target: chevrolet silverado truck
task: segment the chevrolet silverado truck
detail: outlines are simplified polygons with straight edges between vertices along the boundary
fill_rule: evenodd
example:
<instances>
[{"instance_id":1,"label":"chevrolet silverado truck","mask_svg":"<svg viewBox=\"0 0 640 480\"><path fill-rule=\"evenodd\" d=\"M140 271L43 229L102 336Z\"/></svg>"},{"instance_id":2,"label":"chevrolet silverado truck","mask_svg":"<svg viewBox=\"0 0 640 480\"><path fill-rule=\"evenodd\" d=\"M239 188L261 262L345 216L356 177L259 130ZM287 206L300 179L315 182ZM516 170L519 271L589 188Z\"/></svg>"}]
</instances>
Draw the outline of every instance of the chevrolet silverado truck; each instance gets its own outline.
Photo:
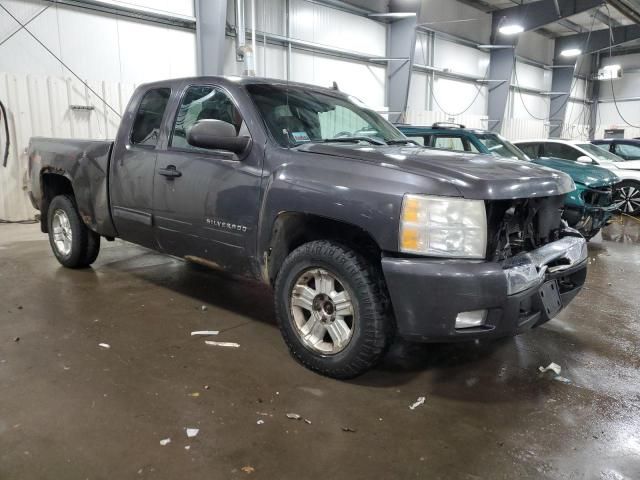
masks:
<instances>
[{"instance_id":1,"label":"chevrolet silverado truck","mask_svg":"<svg viewBox=\"0 0 640 480\"><path fill-rule=\"evenodd\" d=\"M570 177L559 171L508 159L425 148L413 143L379 115L340 91L278 80L230 77L200 77L165 81L138 86L125 110L115 141L32 138L28 149L31 201L41 213L41 230L48 234L53 253L62 265L72 268L88 267L98 256L101 240L118 238L189 261L260 280L273 287L278 325L292 355L307 368L335 378L355 377L375 365L396 336L424 342L445 342L513 336L549 321L576 296L586 279L587 249L585 239L562 220L564 196L576 188Z\"/></svg>"}]
</instances>

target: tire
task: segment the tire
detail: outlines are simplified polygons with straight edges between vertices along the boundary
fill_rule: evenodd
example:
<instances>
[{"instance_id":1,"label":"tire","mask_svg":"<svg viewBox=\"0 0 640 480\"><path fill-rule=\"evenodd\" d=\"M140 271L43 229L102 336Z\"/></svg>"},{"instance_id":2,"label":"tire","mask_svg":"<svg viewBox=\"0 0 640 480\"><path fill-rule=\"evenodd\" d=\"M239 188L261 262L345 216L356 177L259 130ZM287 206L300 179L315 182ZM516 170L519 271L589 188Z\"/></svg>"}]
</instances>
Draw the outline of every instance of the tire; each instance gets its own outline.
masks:
<instances>
[{"instance_id":1,"label":"tire","mask_svg":"<svg viewBox=\"0 0 640 480\"><path fill-rule=\"evenodd\" d=\"M352 378L362 374L377 364L384 355L393 337L393 320L390 314L389 302L381 271L354 251L338 243L327 241L313 241L294 250L284 261L275 282L275 308L279 327L292 356L304 366L323 375L340 379Z\"/></svg>"},{"instance_id":2,"label":"tire","mask_svg":"<svg viewBox=\"0 0 640 480\"><path fill-rule=\"evenodd\" d=\"M640 212L640 183L633 181L626 180L619 183L616 188L613 195L615 204L620 203L618 210L625 214L637 216Z\"/></svg>"},{"instance_id":3,"label":"tire","mask_svg":"<svg viewBox=\"0 0 640 480\"><path fill-rule=\"evenodd\" d=\"M68 268L84 268L94 262L99 252L100 244L100 239L99 235L88 229L79 216L73 197L65 195L58 195L52 200L49 207L47 220L50 244L53 252L60 264Z\"/></svg>"}]
</instances>

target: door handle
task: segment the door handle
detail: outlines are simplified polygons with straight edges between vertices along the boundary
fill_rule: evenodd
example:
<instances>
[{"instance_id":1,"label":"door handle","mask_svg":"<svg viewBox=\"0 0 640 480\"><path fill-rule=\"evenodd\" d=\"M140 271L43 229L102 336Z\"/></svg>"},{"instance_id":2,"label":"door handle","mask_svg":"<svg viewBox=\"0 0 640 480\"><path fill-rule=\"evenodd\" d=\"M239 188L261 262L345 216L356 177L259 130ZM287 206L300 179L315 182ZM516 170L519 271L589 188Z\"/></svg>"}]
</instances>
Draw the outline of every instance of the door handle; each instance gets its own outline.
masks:
<instances>
[{"instance_id":1,"label":"door handle","mask_svg":"<svg viewBox=\"0 0 640 480\"><path fill-rule=\"evenodd\" d=\"M165 168L158 169L158 174L162 175L169 178L174 178L179 177L183 174L179 171L178 171L174 165L169 165Z\"/></svg>"}]
</instances>

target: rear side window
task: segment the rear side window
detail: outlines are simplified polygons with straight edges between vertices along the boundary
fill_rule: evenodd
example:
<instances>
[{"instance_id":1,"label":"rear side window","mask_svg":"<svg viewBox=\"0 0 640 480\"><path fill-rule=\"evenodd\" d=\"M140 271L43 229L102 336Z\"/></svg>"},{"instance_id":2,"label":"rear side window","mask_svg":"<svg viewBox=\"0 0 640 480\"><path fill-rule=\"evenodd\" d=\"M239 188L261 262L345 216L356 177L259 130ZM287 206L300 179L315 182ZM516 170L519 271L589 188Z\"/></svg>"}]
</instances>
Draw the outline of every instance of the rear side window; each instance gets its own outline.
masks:
<instances>
[{"instance_id":1,"label":"rear side window","mask_svg":"<svg viewBox=\"0 0 640 480\"><path fill-rule=\"evenodd\" d=\"M159 136L162 119L171 93L170 88L156 88L148 91L143 97L137 110L132 129L130 139L132 144L136 145L156 147Z\"/></svg>"},{"instance_id":2,"label":"rear side window","mask_svg":"<svg viewBox=\"0 0 640 480\"><path fill-rule=\"evenodd\" d=\"M583 154L576 149L568 145L560 143L545 143L545 157L553 157L568 160L575 161Z\"/></svg>"},{"instance_id":3,"label":"rear side window","mask_svg":"<svg viewBox=\"0 0 640 480\"><path fill-rule=\"evenodd\" d=\"M472 152L477 153L478 151L472 143L466 138L459 136L439 135L435 135L433 145L435 148L442 149L467 152Z\"/></svg>"},{"instance_id":4,"label":"rear side window","mask_svg":"<svg viewBox=\"0 0 640 480\"><path fill-rule=\"evenodd\" d=\"M425 144L425 140L423 136L407 136L407 138L416 142L419 144L424 146Z\"/></svg>"},{"instance_id":5,"label":"rear side window","mask_svg":"<svg viewBox=\"0 0 640 480\"><path fill-rule=\"evenodd\" d=\"M623 158L627 160L635 160L640 159L640 146L631 145L627 144L615 144L615 153Z\"/></svg>"},{"instance_id":6,"label":"rear side window","mask_svg":"<svg viewBox=\"0 0 640 480\"><path fill-rule=\"evenodd\" d=\"M539 144L535 143L526 143L524 144L518 144L517 147L525 153L528 157L532 159L536 159L540 157L539 152Z\"/></svg>"}]
</instances>

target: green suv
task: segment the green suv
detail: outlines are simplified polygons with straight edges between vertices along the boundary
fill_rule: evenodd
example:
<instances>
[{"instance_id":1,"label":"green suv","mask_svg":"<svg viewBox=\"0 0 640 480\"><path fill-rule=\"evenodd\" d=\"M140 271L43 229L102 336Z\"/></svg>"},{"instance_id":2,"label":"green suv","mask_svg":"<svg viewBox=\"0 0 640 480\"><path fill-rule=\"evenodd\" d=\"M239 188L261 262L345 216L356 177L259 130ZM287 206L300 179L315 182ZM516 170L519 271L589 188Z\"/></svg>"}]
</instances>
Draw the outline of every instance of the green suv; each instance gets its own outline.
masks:
<instances>
[{"instance_id":1,"label":"green suv","mask_svg":"<svg viewBox=\"0 0 640 480\"><path fill-rule=\"evenodd\" d=\"M601 167L558 158L543 157L532 160L520 149L496 133L478 129L467 128L463 125L444 123L436 123L431 126L417 126L401 124L395 126L410 139L426 147L490 155L532 162L539 165L559 170L571 176L577 189L567 194L565 201L564 218L570 226L578 230L587 239L594 237L609 220L616 209L612 196L613 186L620 181L614 172Z\"/></svg>"}]
</instances>

